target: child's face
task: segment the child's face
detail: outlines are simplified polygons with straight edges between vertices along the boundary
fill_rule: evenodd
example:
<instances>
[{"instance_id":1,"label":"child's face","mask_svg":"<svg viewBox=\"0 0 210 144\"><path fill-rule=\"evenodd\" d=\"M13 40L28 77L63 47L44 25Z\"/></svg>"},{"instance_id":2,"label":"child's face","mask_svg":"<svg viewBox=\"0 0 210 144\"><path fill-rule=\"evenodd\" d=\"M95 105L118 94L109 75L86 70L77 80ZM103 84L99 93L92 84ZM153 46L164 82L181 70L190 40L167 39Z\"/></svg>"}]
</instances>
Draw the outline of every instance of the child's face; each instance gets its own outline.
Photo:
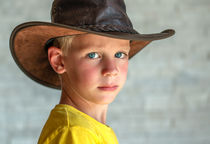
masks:
<instances>
[{"instance_id":1,"label":"child's face","mask_svg":"<svg viewBox=\"0 0 210 144\"><path fill-rule=\"evenodd\" d=\"M78 36L73 39L72 45L67 54L64 58L64 66L66 70L66 84L65 88L76 96L93 103L100 104L108 104L112 102L120 90L123 86L126 80L128 64L128 55L130 48L129 40L125 40L115 39L97 35L91 34L87 34Z\"/></svg>"}]
</instances>

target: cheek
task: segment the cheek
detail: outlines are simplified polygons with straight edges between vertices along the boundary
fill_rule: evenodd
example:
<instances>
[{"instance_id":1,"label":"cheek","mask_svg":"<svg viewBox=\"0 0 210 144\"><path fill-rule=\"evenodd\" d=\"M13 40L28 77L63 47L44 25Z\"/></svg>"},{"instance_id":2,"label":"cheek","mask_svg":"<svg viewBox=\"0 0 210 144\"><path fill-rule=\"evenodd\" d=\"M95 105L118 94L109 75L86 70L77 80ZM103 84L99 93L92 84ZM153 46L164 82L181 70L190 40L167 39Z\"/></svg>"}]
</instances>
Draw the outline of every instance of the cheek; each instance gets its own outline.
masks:
<instances>
[{"instance_id":1,"label":"cheek","mask_svg":"<svg viewBox=\"0 0 210 144\"><path fill-rule=\"evenodd\" d=\"M127 63L123 63L122 66L121 64L119 68L120 72L118 79L118 80L121 84L122 87L124 85L127 78L128 65L128 61Z\"/></svg>"},{"instance_id":2,"label":"cheek","mask_svg":"<svg viewBox=\"0 0 210 144\"><path fill-rule=\"evenodd\" d=\"M77 75L77 81L80 83L85 86L90 85L96 82L97 80L97 76L98 76L100 72L98 67L96 65L88 63L79 63L77 66L77 68L75 72L75 75Z\"/></svg>"},{"instance_id":3,"label":"cheek","mask_svg":"<svg viewBox=\"0 0 210 144\"><path fill-rule=\"evenodd\" d=\"M128 62L121 64L119 68L120 68L121 76L125 77L125 79L126 79L128 68Z\"/></svg>"}]
</instances>

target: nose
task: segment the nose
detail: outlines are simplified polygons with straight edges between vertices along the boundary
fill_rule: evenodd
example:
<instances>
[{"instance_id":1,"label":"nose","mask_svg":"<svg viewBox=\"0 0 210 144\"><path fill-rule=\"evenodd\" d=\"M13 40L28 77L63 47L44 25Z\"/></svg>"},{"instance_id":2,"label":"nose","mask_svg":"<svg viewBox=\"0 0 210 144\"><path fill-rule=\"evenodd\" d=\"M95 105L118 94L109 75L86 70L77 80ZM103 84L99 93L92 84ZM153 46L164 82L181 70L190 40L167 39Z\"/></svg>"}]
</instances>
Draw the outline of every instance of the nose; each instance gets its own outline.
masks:
<instances>
[{"instance_id":1,"label":"nose","mask_svg":"<svg viewBox=\"0 0 210 144\"><path fill-rule=\"evenodd\" d=\"M113 60L105 60L103 64L102 73L103 76L114 77L112 76L117 76L118 72L119 72L116 62Z\"/></svg>"}]
</instances>

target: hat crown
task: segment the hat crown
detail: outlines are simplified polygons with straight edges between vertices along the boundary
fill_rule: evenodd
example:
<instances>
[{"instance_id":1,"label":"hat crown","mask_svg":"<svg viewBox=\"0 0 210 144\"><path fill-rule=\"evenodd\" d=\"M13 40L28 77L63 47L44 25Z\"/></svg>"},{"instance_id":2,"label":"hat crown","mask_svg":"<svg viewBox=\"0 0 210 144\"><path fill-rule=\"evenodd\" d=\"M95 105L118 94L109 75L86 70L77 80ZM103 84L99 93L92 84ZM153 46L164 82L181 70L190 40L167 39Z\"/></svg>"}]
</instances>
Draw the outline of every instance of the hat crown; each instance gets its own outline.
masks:
<instances>
[{"instance_id":1,"label":"hat crown","mask_svg":"<svg viewBox=\"0 0 210 144\"><path fill-rule=\"evenodd\" d=\"M107 28L103 30L105 31L119 31L133 33L137 33L133 29L132 23L126 13L126 8L125 4L123 0L54 0L51 11L51 21L54 23L58 23L73 26L92 29L95 28L94 30L97 31L103 31L102 28L106 27ZM100 30L97 30L98 27L100 27Z\"/></svg>"}]
</instances>

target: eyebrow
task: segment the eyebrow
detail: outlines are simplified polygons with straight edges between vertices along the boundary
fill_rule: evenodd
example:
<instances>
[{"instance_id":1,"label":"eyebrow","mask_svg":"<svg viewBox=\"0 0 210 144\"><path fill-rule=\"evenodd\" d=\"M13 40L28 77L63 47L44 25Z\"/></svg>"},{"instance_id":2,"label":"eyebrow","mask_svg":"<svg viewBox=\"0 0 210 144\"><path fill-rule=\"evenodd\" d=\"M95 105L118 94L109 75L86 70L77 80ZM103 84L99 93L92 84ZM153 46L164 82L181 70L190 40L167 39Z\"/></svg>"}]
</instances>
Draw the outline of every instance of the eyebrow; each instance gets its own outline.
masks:
<instances>
[{"instance_id":1,"label":"eyebrow","mask_svg":"<svg viewBox=\"0 0 210 144\"><path fill-rule=\"evenodd\" d=\"M100 45L85 45L87 46L82 46L81 45L80 50L84 50L95 49L102 49L103 47L103 45L99 46ZM130 46L119 46L118 48L122 50L126 50L130 49Z\"/></svg>"},{"instance_id":2,"label":"eyebrow","mask_svg":"<svg viewBox=\"0 0 210 144\"><path fill-rule=\"evenodd\" d=\"M93 49L103 48L102 47L102 46L93 45L89 44L91 45L85 45L79 46L79 50L82 51Z\"/></svg>"}]
</instances>

